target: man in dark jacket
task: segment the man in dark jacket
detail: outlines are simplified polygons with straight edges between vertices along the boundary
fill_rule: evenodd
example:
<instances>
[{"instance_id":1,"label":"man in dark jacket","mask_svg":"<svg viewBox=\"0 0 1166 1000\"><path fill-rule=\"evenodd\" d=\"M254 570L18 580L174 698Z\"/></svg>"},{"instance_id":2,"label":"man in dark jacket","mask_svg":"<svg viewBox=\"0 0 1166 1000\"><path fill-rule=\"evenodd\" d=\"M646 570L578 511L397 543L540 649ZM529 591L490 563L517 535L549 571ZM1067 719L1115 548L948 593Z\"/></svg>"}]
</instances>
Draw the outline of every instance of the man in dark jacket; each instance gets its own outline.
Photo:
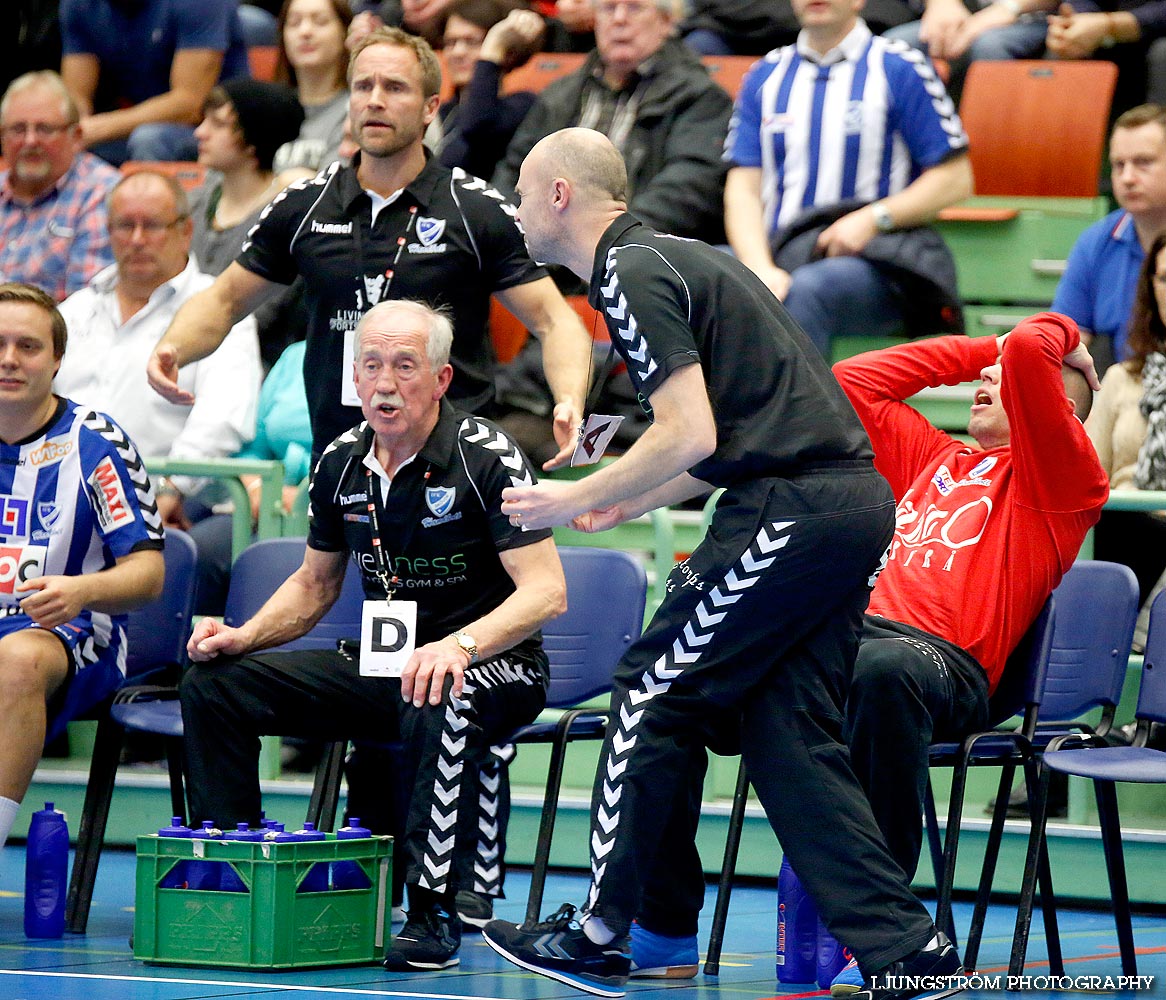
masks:
<instances>
[{"instance_id":1,"label":"man in dark jacket","mask_svg":"<svg viewBox=\"0 0 1166 1000\"><path fill-rule=\"evenodd\" d=\"M651 227L667 233L718 243L724 242L722 197L726 166L718 160L731 112L731 100L684 45L674 38L676 19L675 0L597 0L595 7L596 47L580 69L547 87L518 130L494 176L495 185L513 190L523 158L540 139L564 127L581 126L604 133L622 153L628 165L630 210Z\"/></svg>"}]
</instances>

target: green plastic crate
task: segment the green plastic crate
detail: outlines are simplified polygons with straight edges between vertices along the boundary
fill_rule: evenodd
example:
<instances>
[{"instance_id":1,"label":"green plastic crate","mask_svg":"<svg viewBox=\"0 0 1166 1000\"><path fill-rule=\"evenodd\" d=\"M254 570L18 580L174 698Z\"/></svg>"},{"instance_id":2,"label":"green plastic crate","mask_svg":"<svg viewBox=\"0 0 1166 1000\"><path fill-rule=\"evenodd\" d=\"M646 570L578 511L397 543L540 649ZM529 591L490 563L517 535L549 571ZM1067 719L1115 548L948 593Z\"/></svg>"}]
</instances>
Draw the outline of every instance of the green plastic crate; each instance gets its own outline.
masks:
<instances>
[{"instance_id":1,"label":"green plastic crate","mask_svg":"<svg viewBox=\"0 0 1166 1000\"><path fill-rule=\"evenodd\" d=\"M149 963L263 969L297 968L380 962L389 936L392 837L280 843L167 838L153 835L137 838L136 905L134 927L134 957ZM177 864L197 859L229 863L249 890L244 893L160 887ZM371 883L368 888L309 892L296 891L313 864L350 861L358 863Z\"/></svg>"}]
</instances>

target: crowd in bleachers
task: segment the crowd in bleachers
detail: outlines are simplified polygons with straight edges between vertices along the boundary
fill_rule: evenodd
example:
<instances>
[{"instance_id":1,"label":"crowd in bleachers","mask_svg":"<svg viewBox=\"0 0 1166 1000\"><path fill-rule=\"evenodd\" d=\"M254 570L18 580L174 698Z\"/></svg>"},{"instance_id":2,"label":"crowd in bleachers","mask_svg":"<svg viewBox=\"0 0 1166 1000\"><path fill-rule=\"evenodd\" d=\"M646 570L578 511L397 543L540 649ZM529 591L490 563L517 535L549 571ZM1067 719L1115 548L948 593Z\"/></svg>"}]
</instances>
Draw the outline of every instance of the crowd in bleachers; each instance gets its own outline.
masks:
<instances>
[{"instance_id":1,"label":"crowd in bleachers","mask_svg":"<svg viewBox=\"0 0 1166 1000\"><path fill-rule=\"evenodd\" d=\"M368 193L374 226L408 184L479 196L491 205L467 210L463 273L442 274L434 297L455 304L454 389L458 404L504 426L540 464L557 454L566 376L540 350L588 315L578 280L561 269L539 269L505 226L524 158L546 135L576 124L605 133L628 163L628 210L655 230L720 245L758 275L826 358L846 352L845 339L985 332L970 322L962 260L945 239L951 224L998 225L1004 243L1019 213L1040 214L1031 197L1077 196L1090 207L1050 305L1076 321L1105 380L1087 428L1114 488L1166 489L1166 17L1166 0L926 0L557 0L285 0L281 5L220 0L22 0L16 48L1 63L6 90L0 105L0 281L37 284L61 304L71 340L58 376L58 392L113 415L148 457L269 457L286 467L282 509L290 514L314 459L356 413L311 338L341 307L327 299L326 265L364 275L353 306L357 314L389 295L407 239L437 247L448 222L410 211L384 247L368 247L341 221L309 229L344 249L317 251L320 268L274 246L296 203L338 177L337 212ZM975 131L957 113L990 78L971 64L1045 58L1029 67L1035 87L1064 60L1117 65L1095 85L1114 97L1095 113L1088 191L1059 185L1056 156L1037 169L1051 177L1041 190L992 190L1028 201L953 207L980 193ZM378 42L399 45L398 26L442 51L442 80L425 61L424 141L387 119L375 140L360 131L370 116L349 62ZM201 550L200 613L221 614L230 568L231 531L222 496L206 483L174 477L156 484L163 523L191 530ZM1096 532L1096 554L1135 566L1144 601L1160 590L1166 534L1160 515L1108 512ZM180 312L222 325L223 346L196 362L183 355L180 402L146 386L146 365ZM396 188L359 190L354 164L417 142L418 160ZM491 292L533 333L503 368L485 336ZM619 365L608 373L600 411L625 414L624 447L646 423L634 390ZM1000 301L1033 313L1051 302L1006 294L1013 275L999 273ZM1042 143L1028 134L1015 153L1029 160ZM593 368L602 369L607 345L595 345ZM1110 186L1100 168L1107 134ZM258 518L258 479L247 482ZM1016 89L1016 105L1041 100ZM157 362L178 369L178 350Z\"/></svg>"}]
</instances>

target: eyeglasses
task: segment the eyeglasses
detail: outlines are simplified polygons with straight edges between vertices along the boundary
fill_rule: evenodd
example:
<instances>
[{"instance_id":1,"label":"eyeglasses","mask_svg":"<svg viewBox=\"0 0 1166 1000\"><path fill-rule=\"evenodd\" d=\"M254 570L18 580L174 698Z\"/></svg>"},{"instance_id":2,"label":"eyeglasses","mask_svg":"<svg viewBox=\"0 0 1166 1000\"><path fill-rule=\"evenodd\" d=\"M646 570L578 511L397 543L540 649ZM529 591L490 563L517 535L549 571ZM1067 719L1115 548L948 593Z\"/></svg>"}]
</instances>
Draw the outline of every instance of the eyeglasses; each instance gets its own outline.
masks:
<instances>
[{"instance_id":1,"label":"eyeglasses","mask_svg":"<svg viewBox=\"0 0 1166 1000\"><path fill-rule=\"evenodd\" d=\"M15 123L0 126L0 135L7 139L13 139L24 140L29 134L33 134L37 139L44 140L55 138L71 127L73 123L60 124L38 123L33 124L25 123Z\"/></svg>"},{"instance_id":2,"label":"eyeglasses","mask_svg":"<svg viewBox=\"0 0 1166 1000\"><path fill-rule=\"evenodd\" d=\"M188 215L181 215L169 222L162 222L155 220L116 220L109 223L110 232L122 238L131 238L139 227L147 237L157 237L167 230L181 223L187 219Z\"/></svg>"}]
</instances>

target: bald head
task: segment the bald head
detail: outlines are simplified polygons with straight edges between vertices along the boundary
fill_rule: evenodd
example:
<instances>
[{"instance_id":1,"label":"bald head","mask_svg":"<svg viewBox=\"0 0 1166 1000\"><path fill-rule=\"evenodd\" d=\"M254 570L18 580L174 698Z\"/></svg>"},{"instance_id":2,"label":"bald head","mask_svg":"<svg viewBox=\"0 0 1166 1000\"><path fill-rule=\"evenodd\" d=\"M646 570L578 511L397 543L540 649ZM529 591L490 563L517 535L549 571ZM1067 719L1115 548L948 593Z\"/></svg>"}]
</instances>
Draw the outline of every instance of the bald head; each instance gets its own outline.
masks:
<instances>
[{"instance_id":1,"label":"bald head","mask_svg":"<svg viewBox=\"0 0 1166 1000\"><path fill-rule=\"evenodd\" d=\"M528 157L543 176L561 176L569 181L577 196L595 202L610 201L627 203L627 172L622 156L606 136L592 129L575 127L561 130L546 137L535 145Z\"/></svg>"},{"instance_id":2,"label":"bald head","mask_svg":"<svg viewBox=\"0 0 1166 1000\"><path fill-rule=\"evenodd\" d=\"M571 128L553 133L539 141L527 155L520 168L516 189L519 200L518 216L531 256L541 262L564 265L585 280L589 280L595 249L604 231L626 208L627 173L621 155L604 135L591 129Z\"/></svg>"}]
</instances>

